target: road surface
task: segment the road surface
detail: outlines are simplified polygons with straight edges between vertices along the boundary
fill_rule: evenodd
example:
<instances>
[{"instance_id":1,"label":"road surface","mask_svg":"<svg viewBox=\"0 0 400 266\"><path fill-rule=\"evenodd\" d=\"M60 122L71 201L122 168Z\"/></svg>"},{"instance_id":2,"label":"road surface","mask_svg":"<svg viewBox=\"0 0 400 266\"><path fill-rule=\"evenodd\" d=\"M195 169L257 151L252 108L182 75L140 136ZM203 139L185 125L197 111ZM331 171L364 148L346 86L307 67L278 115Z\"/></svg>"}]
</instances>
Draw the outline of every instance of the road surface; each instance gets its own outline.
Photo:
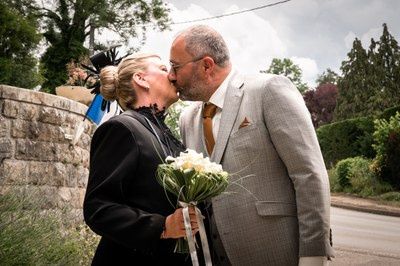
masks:
<instances>
[{"instance_id":1,"label":"road surface","mask_svg":"<svg viewBox=\"0 0 400 266\"><path fill-rule=\"evenodd\" d=\"M400 217L393 217L354 211L331 207L331 224L333 232L333 241L336 252L336 257L330 265L400 265Z\"/></svg>"}]
</instances>

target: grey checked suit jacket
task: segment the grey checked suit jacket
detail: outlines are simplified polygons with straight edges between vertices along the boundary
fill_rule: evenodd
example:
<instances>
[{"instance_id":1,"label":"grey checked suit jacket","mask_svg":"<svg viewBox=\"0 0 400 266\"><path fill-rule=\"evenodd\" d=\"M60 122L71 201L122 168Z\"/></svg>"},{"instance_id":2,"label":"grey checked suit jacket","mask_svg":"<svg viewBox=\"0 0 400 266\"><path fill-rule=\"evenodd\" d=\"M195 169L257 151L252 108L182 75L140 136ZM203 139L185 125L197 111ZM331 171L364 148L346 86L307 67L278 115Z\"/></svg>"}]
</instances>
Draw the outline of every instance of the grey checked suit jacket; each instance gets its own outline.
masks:
<instances>
[{"instance_id":1,"label":"grey checked suit jacket","mask_svg":"<svg viewBox=\"0 0 400 266\"><path fill-rule=\"evenodd\" d=\"M219 130L211 160L221 164L225 170L232 174L228 192L212 200L216 224L229 259L233 265L298 265L298 257L315 256L333 256L333 250L330 245L329 237L330 221L330 198L329 181L319 146L309 113L299 92L286 77L262 74L248 78L235 72L230 81L225 98ZM187 147L207 155L204 141L201 115L202 111L202 102L196 102L189 106L183 113L180 120L180 127L183 140ZM245 117L251 123L247 126L239 128Z\"/></svg>"}]
</instances>

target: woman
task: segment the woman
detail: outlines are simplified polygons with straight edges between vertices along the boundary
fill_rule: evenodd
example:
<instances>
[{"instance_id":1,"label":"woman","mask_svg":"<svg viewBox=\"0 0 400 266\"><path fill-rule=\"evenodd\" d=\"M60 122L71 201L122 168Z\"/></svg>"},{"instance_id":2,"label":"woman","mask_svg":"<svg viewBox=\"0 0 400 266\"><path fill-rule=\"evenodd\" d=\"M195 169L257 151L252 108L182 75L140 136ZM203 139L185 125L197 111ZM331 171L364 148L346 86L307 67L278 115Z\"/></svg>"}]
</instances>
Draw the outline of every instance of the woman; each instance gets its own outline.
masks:
<instances>
[{"instance_id":1,"label":"woman","mask_svg":"<svg viewBox=\"0 0 400 266\"><path fill-rule=\"evenodd\" d=\"M156 180L155 173L158 166L167 155L177 156L184 149L183 145L175 139L164 123L164 110L178 99L176 89L167 79L168 71L157 55L143 54L126 57L117 67L111 66L106 67L100 72L101 92L105 99L111 100L116 99L125 112L108 120L99 127L94 134L91 145L89 178L83 207L85 221L93 231L102 236L92 263L98 265L192 265L187 255L173 253L176 239L185 236L182 209L176 209L171 203L176 203L176 198L166 193ZM198 231L193 208L190 213L194 233Z\"/></svg>"}]
</instances>

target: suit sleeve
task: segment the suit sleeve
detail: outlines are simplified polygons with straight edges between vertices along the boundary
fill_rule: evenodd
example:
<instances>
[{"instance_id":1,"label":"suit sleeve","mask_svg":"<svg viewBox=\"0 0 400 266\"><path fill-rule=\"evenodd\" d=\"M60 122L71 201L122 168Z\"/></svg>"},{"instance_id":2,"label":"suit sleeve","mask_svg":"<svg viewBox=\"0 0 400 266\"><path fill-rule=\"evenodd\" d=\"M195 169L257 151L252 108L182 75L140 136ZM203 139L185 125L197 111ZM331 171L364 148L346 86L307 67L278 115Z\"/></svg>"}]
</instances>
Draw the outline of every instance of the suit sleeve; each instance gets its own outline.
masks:
<instances>
[{"instance_id":1,"label":"suit sleeve","mask_svg":"<svg viewBox=\"0 0 400 266\"><path fill-rule=\"evenodd\" d=\"M135 174L139 158L139 150L132 132L121 123L115 120L109 120L97 129L92 139L90 155L90 170L88 183L83 208L85 221L92 230L98 234L114 241L128 248L155 248L160 239L160 237L165 221L165 217L161 215L148 213L140 209L130 207L126 203L124 192L124 183L129 179L138 178Z\"/></svg>"},{"instance_id":2,"label":"suit sleeve","mask_svg":"<svg viewBox=\"0 0 400 266\"><path fill-rule=\"evenodd\" d=\"M266 85L266 89L264 92L263 105L264 119L272 139L274 145L277 151L287 168L288 173L294 185L296 196L296 201L299 226L299 257L316 256L333 256L333 251L330 245L329 237L330 227L330 195L329 180L314 128L307 108L301 95L289 79L281 76L277 76L270 79Z\"/></svg>"}]
</instances>

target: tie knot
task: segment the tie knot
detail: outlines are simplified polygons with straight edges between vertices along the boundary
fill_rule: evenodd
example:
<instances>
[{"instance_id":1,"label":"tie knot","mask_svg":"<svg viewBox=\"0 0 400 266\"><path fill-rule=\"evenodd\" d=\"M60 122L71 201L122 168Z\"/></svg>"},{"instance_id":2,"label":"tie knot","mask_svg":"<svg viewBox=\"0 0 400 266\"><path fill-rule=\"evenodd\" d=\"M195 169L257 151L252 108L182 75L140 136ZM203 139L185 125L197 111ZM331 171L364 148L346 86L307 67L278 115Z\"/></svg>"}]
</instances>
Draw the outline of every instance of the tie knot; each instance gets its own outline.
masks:
<instances>
[{"instance_id":1,"label":"tie knot","mask_svg":"<svg viewBox=\"0 0 400 266\"><path fill-rule=\"evenodd\" d=\"M217 107L217 106L211 103L207 103L204 107L203 112L203 118L210 118L212 119L216 113Z\"/></svg>"}]
</instances>

